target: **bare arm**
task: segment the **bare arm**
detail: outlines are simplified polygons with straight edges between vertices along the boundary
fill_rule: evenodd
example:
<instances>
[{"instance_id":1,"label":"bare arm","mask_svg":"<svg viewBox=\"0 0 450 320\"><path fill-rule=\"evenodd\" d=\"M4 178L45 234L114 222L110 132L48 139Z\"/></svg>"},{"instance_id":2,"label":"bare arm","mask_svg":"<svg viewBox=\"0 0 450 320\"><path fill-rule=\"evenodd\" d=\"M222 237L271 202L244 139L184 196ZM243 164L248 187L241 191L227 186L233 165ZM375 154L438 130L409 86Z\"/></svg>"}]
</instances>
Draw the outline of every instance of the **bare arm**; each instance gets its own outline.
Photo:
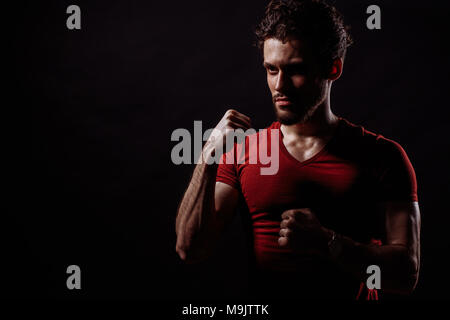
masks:
<instances>
[{"instance_id":1,"label":"bare arm","mask_svg":"<svg viewBox=\"0 0 450 320\"><path fill-rule=\"evenodd\" d=\"M176 229L177 237L176 250L182 260L191 263L199 262L209 257L212 252L224 229L231 220L236 209L239 195L237 190L226 184L219 182L215 182L217 168L216 165L199 164L196 168L192 179L180 205L176 221Z\"/></svg>"},{"instance_id":2,"label":"bare arm","mask_svg":"<svg viewBox=\"0 0 450 320\"><path fill-rule=\"evenodd\" d=\"M417 283L420 264L420 210L417 202L392 202L386 204L386 230L387 236L386 243L381 246L373 245L367 245L356 242L346 237L340 237L341 253L335 258L336 262L344 268L352 272L358 278L364 282L367 278L366 269L369 265L374 264L379 266L381 271L381 288L387 292L403 294L408 294L413 291Z\"/></svg>"},{"instance_id":3,"label":"bare arm","mask_svg":"<svg viewBox=\"0 0 450 320\"><path fill-rule=\"evenodd\" d=\"M361 281L365 282L369 276L366 272L368 266L375 265L380 266L381 276L381 288L387 292L405 294L411 293L415 288L418 278L420 259L420 214L418 202L389 202L385 207L387 240L382 246L362 244L340 234L333 241L333 231L322 226L312 211L307 208L286 210L282 216L283 220L280 225L280 237L278 241L281 246L289 246L301 253L315 253L329 258L340 266L344 270L348 271Z\"/></svg>"},{"instance_id":4,"label":"bare arm","mask_svg":"<svg viewBox=\"0 0 450 320\"><path fill-rule=\"evenodd\" d=\"M231 221L237 206L239 194L236 189L224 183L216 182L218 164L207 164L209 158L216 152L223 149L229 129L246 129L250 127L250 119L234 110L228 110L217 126L214 140L206 143L202 153L203 161L196 166L192 178L179 206L176 221L176 231L177 237L176 250L182 260L192 263L204 260L211 254L225 227Z\"/></svg>"}]
</instances>

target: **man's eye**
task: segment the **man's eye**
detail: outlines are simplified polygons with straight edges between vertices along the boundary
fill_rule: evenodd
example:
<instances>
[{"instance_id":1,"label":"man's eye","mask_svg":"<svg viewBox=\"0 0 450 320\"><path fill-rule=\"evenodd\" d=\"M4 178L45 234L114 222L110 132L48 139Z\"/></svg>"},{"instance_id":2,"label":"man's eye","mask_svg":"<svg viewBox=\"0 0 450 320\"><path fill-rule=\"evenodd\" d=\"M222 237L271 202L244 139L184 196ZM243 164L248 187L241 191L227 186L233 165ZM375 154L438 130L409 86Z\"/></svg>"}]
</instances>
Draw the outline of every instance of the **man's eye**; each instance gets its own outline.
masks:
<instances>
[{"instance_id":1,"label":"man's eye","mask_svg":"<svg viewBox=\"0 0 450 320\"><path fill-rule=\"evenodd\" d=\"M274 74L278 71L277 70L275 67L269 66L268 65L267 70L268 72L272 74Z\"/></svg>"},{"instance_id":2,"label":"man's eye","mask_svg":"<svg viewBox=\"0 0 450 320\"><path fill-rule=\"evenodd\" d=\"M299 66L294 66L288 69L287 72L291 75L305 75L307 71L305 66L303 65Z\"/></svg>"}]
</instances>

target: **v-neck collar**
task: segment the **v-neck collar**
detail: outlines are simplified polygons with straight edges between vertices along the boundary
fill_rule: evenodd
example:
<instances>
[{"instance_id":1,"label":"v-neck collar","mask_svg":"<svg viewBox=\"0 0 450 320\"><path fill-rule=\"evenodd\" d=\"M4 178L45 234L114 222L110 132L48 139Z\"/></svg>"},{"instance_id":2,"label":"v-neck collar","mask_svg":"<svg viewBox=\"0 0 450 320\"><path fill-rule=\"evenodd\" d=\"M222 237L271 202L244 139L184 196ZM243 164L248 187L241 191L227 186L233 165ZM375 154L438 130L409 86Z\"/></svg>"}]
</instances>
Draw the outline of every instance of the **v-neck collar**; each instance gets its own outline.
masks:
<instances>
[{"instance_id":1,"label":"v-neck collar","mask_svg":"<svg viewBox=\"0 0 450 320\"><path fill-rule=\"evenodd\" d=\"M311 157L303 161L300 161L297 159L289 152L284 144L283 139L284 136L281 129L281 123L277 121L274 129L279 129L279 144L281 152L286 155L286 157L292 161L298 166L304 166L311 163L315 161L319 158L325 153L326 153L333 141L334 141L343 122L343 118L338 117L338 123L334 131L332 136L326 144L315 154Z\"/></svg>"}]
</instances>

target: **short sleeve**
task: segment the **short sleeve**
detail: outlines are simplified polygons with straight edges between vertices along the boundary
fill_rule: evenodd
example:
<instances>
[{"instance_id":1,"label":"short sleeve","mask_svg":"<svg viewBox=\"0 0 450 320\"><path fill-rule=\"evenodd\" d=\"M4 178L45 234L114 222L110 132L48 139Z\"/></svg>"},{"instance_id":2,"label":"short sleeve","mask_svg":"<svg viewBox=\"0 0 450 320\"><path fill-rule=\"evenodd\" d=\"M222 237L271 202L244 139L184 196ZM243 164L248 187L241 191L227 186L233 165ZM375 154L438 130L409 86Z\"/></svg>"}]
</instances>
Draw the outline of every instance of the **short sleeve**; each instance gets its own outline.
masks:
<instances>
[{"instance_id":1,"label":"short sleeve","mask_svg":"<svg viewBox=\"0 0 450 320\"><path fill-rule=\"evenodd\" d=\"M237 173L235 154L235 150L236 144L235 147L227 153L223 154L217 170L216 182L220 182L225 183L237 189L241 188ZM235 161L226 161L227 157Z\"/></svg>"},{"instance_id":2,"label":"short sleeve","mask_svg":"<svg viewBox=\"0 0 450 320\"><path fill-rule=\"evenodd\" d=\"M378 141L382 144L382 152L378 155L385 159L382 161L383 165L379 182L379 196L381 201L418 201L417 186L415 171L404 149L397 142L383 138Z\"/></svg>"}]
</instances>

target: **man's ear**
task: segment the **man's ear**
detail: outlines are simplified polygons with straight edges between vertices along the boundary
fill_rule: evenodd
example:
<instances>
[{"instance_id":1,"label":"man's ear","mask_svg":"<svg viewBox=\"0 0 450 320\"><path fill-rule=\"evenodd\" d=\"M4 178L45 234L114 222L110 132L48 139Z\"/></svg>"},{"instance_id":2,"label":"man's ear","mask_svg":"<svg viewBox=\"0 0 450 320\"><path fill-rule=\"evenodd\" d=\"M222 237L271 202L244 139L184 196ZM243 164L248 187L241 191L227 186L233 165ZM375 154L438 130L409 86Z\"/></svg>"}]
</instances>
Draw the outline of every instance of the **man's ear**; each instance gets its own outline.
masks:
<instances>
[{"instance_id":1,"label":"man's ear","mask_svg":"<svg viewBox=\"0 0 450 320\"><path fill-rule=\"evenodd\" d=\"M342 58L338 58L334 60L331 67L330 72L328 76L328 79L333 81L339 79L342 74L343 70L343 60Z\"/></svg>"}]
</instances>

